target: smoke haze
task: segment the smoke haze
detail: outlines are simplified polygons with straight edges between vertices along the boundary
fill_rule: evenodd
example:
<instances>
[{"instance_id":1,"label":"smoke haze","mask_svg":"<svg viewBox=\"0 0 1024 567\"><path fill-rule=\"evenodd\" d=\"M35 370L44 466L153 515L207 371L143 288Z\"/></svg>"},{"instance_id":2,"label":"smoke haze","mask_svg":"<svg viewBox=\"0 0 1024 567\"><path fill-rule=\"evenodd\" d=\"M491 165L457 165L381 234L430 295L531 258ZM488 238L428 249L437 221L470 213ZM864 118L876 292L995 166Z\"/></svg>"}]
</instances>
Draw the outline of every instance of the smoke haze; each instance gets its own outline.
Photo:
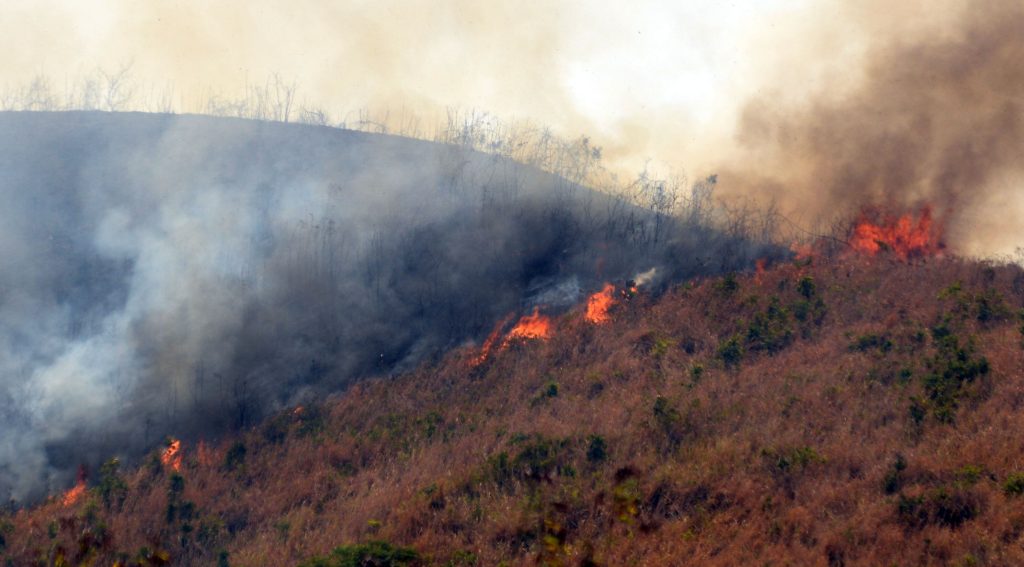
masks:
<instances>
[{"instance_id":1,"label":"smoke haze","mask_svg":"<svg viewBox=\"0 0 1024 567\"><path fill-rule=\"evenodd\" d=\"M1024 140L1024 68L1019 63L1024 55L1024 7L1018 2L993 2L961 12L954 28L917 37L911 36L869 48L863 73L854 86L826 93L807 103L789 105L772 96L753 99L743 110L736 137L741 150L721 171L724 190L732 195L768 197L809 219L849 217L864 205L876 205L896 213L930 204L946 225L948 241L961 253L978 254L1012 250L1021 244L1021 192Z\"/></svg>"},{"instance_id":2,"label":"smoke haze","mask_svg":"<svg viewBox=\"0 0 1024 567\"><path fill-rule=\"evenodd\" d=\"M0 259L0 428L0 489L21 501L64 486L82 462L95 471L99 462L115 455L131 457L156 446L169 433L190 440L250 424L274 410L335 391L362 377L398 372L480 338L503 316L538 306L557 312L573 306L607 279L620 281L655 266L660 283L748 267L755 258L777 255L779 250L712 229L709 183L698 183L691 194L670 194L672 188L655 182L637 203L594 192L562 178L463 147L319 127L218 118L128 113L71 112L67 113L0 113ZM585 147L558 159L582 168L594 153ZM687 213L682 222L667 213Z\"/></svg>"},{"instance_id":3,"label":"smoke haze","mask_svg":"<svg viewBox=\"0 0 1024 567\"><path fill-rule=\"evenodd\" d=\"M0 390L0 493L29 499L66 483L78 464L149 449L166 433L192 437L243 425L278 407L340 387L363 376L398 371L485 334L504 314L541 303L564 309L606 279L625 278L656 268L656 283L739 268L774 252L735 234L722 234L705 216L665 228L663 215L492 156L421 142L311 127L168 115L28 114L0 114ZM1012 251L1024 230L1020 156L1024 147L1024 8L1014 1L868 2L644 2L619 8L578 3L380 2L365 3L35 2L16 0L0 8L0 83L17 86L44 74L56 92L78 75L131 62L138 105L148 109L162 101L178 112L203 110L217 96L231 97L275 72L298 84L299 106L325 108L338 124L362 106L422 116L427 129L447 106L483 109L571 134L590 133L616 172L636 172L647 157L687 167L698 179L717 172L724 199L770 203L809 229L873 204L896 212L932 204L954 251L981 255ZM700 203L707 187L698 187L689 204Z\"/></svg>"}]
</instances>

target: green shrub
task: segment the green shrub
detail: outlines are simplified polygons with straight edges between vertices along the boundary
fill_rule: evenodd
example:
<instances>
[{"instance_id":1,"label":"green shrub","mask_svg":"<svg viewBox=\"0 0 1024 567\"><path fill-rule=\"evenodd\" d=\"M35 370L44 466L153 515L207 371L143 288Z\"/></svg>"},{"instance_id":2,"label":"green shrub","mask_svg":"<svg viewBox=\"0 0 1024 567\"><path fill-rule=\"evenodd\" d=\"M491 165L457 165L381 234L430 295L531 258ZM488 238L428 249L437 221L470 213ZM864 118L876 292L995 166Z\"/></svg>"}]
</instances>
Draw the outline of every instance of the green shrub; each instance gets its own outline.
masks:
<instances>
[{"instance_id":1,"label":"green shrub","mask_svg":"<svg viewBox=\"0 0 1024 567\"><path fill-rule=\"evenodd\" d=\"M978 497L969 491L946 487L940 487L925 494L909 497L902 495L898 499L896 512L898 520L907 527L918 528L933 524L951 528L955 528L978 516L981 507Z\"/></svg>"},{"instance_id":2,"label":"green shrub","mask_svg":"<svg viewBox=\"0 0 1024 567\"><path fill-rule=\"evenodd\" d=\"M120 463L117 458L112 458L101 465L100 472L100 480L97 489L105 505L108 509L112 507L120 507L123 503L127 495L127 484L119 473Z\"/></svg>"},{"instance_id":3,"label":"green shrub","mask_svg":"<svg viewBox=\"0 0 1024 567\"><path fill-rule=\"evenodd\" d=\"M542 392L542 396L549 398L554 398L558 396L559 392L559 384L554 381L549 381L545 386Z\"/></svg>"},{"instance_id":4,"label":"green shrub","mask_svg":"<svg viewBox=\"0 0 1024 567\"><path fill-rule=\"evenodd\" d=\"M422 562L419 554L411 547L396 547L386 542L380 541L371 541L363 544L338 546L327 556L314 556L301 563L299 567L396 567L418 565Z\"/></svg>"},{"instance_id":5,"label":"green shrub","mask_svg":"<svg viewBox=\"0 0 1024 567\"><path fill-rule=\"evenodd\" d=\"M882 353L887 353L892 350L894 343L885 335L881 335L872 333L868 333L859 336L852 342L849 349L864 352L871 350L876 349Z\"/></svg>"},{"instance_id":6,"label":"green shrub","mask_svg":"<svg viewBox=\"0 0 1024 567\"><path fill-rule=\"evenodd\" d=\"M1010 496L1016 496L1024 494L1024 472L1019 472L1008 475L1003 484L1004 493Z\"/></svg>"},{"instance_id":7,"label":"green shrub","mask_svg":"<svg viewBox=\"0 0 1024 567\"><path fill-rule=\"evenodd\" d=\"M987 323L1005 320L1011 317L1011 311L1002 295L995 289L990 288L974 296L974 314L977 320L982 323Z\"/></svg>"},{"instance_id":8,"label":"green shrub","mask_svg":"<svg viewBox=\"0 0 1024 567\"><path fill-rule=\"evenodd\" d=\"M788 309L784 308L777 297L772 297L765 311L756 314L748 328L746 336L746 346L752 351L765 351L771 353L776 353L789 345L793 337L793 330Z\"/></svg>"},{"instance_id":9,"label":"green shrub","mask_svg":"<svg viewBox=\"0 0 1024 567\"><path fill-rule=\"evenodd\" d=\"M745 355L740 336L738 334L731 337L719 345L717 352L717 356L722 360L726 367L733 367L739 364Z\"/></svg>"},{"instance_id":10,"label":"green shrub","mask_svg":"<svg viewBox=\"0 0 1024 567\"><path fill-rule=\"evenodd\" d=\"M588 461L595 464L603 462L607 459L607 444L604 438L599 435L590 435L588 438L588 446L586 456Z\"/></svg>"},{"instance_id":11,"label":"green shrub","mask_svg":"<svg viewBox=\"0 0 1024 567\"><path fill-rule=\"evenodd\" d=\"M971 486L978 483L984 473L984 469L978 465L968 464L959 469L956 474L958 484L965 486Z\"/></svg>"},{"instance_id":12,"label":"green shrub","mask_svg":"<svg viewBox=\"0 0 1024 567\"><path fill-rule=\"evenodd\" d=\"M989 372L989 364L985 356L976 356L972 341L963 346L945 323L932 329L932 336L937 349L936 355L927 361L928 372L923 379L928 408L932 416L942 423L952 423L955 419L955 413L965 387L979 377Z\"/></svg>"},{"instance_id":13,"label":"green shrub","mask_svg":"<svg viewBox=\"0 0 1024 567\"><path fill-rule=\"evenodd\" d=\"M229 449L225 455L224 468L229 471L232 471L244 465L247 451L245 444L239 441L233 444Z\"/></svg>"},{"instance_id":14,"label":"green shrub","mask_svg":"<svg viewBox=\"0 0 1024 567\"><path fill-rule=\"evenodd\" d=\"M803 276L797 283L797 289L798 293L807 299L810 299L816 295L816 286L814 280L811 276Z\"/></svg>"},{"instance_id":15,"label":"green shrub","mask_svg":"<svg viewBox=\"0 0 1024 567\"><path fill-rule=\"evenodd\" d=\"M893 494L899 491L902 486L902 474L908 465L902 455L897 454L895 459L885 477L883 483L883 489L886 494Z\"/></svg>"},{"instance_id":16,"label":"green shrub","mask_svg":"<svg viewBox=\"0 0 1024 567\"><path fill-rule=\"evenodd\" d=\"M740 285L735 273L730 272L726 275L714 285L714 288L725 295L731 295L738 291L740 287Z\"/></svg>"}]
</instances>

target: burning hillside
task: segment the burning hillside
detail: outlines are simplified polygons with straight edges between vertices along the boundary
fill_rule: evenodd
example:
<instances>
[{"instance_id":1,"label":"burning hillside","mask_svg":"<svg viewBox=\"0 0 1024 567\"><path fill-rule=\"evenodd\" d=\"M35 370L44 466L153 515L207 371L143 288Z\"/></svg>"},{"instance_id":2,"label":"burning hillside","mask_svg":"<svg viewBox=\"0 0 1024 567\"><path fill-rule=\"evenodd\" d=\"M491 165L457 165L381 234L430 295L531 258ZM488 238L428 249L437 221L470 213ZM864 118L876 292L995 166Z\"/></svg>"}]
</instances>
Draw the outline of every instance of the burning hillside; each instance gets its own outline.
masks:
<instances>
[{"instance_id":1,"label":"burning hillside","mask_svg":"<svg viewBox=\"0 0 1024 567\"><path fill-rule=\"evenodd\" d=\"M583 282L618 281L656 265L667 281L748 269L756 257L785 257L785 249L748 235L743 223L722 229L712 215L714 178L697 181L686 204L671 210L651 206L657 194L635 197L598 193L579 186L572 170L563 177L455 146L325 128L187 116L72 112L68 113L0 113L0 224L5 266L0 275L0 419L10 443L0 445L0 494L23 502L71 485L80 462L92 470L116 454L129 461L173 434L186 445L252 424L278 408L322 397L369 376L407 371L457 345L472 342L483 345L481 358L513 341L545 340L557 334L548 319L586 302ZM574 152L550 163L597 159L590 146L566 144L561 151ZM167 455L169 469L180 467L180 452ZM54 147L61 147L61 160L52 161Z\"/></svg>"},{"instance_id":2,"label":"burning hillside","mask_svg":"<svg viewBox=\"0 0 1024 567\"><path fill-rule=\"evenodd\" d=\"M158 446L138 469L105 465L92 487L81 481L62 497L0 519L1 557L18 565L61 557L71 563L162 560L175 564L298 564L329 553L408 558L407 565L587 564L738 565L765 562L819 564L949 563L972 557L1003 566L1021 564L1024 536L1014 527L1024 493L1019 441L1024 370L1017 310L1024 302L1021 267L968 261L891 262L880 250L875 256L843 253L767 264L763 272L702 279L630 305L628 318L612 308L602 324L588 321L590 301L546 318L541 310L505 320L487 362L468 373L461 352L405 375L365 382L338 397L282 410L266 421L181 459L183 445ZM523 329L515 348L499 348L516 328ZM611 297L624 302L622 284ZM607 285L595 297L609 297Z\"/></svg>"}]
</instances>

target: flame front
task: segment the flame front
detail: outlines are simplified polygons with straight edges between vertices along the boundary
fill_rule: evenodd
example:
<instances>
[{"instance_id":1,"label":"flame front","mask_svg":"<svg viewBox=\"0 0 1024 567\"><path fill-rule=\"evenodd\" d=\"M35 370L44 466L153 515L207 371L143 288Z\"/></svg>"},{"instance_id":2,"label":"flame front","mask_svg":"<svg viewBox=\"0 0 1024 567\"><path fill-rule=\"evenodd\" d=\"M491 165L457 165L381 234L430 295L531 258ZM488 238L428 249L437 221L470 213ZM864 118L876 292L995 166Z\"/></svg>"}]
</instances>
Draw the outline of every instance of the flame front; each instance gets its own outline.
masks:
<instances>
[{"instance_id":1,"label":"flame front","mask_svg":"<svg viewBox=\"0 0 1024 567\"><path fill-rule=\"evenodd\" d=\"M473 358L470 362L470 366L477 367L487 360L491 351L501 335L502 330L511 319L513 315L510 313L497 323L481 348L479 355Z\"/></svg>"},{"instance_id":2,"label":"flame front","mask_svg":"<svg viewBox=\"0 0 1024 567\"><path fill-rule=\"evenodd\" d=\"M615 303L614 298L615 286L607 282L601 291L595 293L588 298L586 313L586 320L594 324L603 324L611 321L608 312L611 306Z\"/></svg>"},{"instance_id":3,"label":"flame front","mask_svg":"<svg viewBox=\"0 0 1024 567\"><path fill-rule=\"evenodd\" d=\"M61 501L63 507L68 507L72 506L78 502L86 492L87 486L86 482L87 478L87 473L84 465L80 465L78 469L76 485L64 493Z\"/></svg>"},{"instance_id":4,"label":"flame front","mask_svg":"<svg viewBox=\"0 0 1024 567\"><path fill-rule=\"evenodd\" d=\"M75 486L65 492L62 498L62 505L65 507L69 507L78 502L85 493L86 489L86 482L84 478L79 478Z\"/></svg>"},{"instance_id":5,"label":"flame front","mask_svg":"<svg viewBox=\"0 0 1024 567\"><path fill-rule=\"evenodd\" d=\"M165 467L169 467L176 471L180 471L183 456L181 453L181 441L177 439L171 439L171 440L167 448L160 457L161 462Z\"/></svg>"},{"instance_id":6,"label":"flame front","mask_svg":"<svg viewBox=\"0 0 1024 567\"><path fill-rule=\"evenodd\" d=\"M943 247L933 222L930 207L924 207L917 219L910 213L897 217L886 216L880 223L872 222L865 212L853 227L850 244L853 249L864 254L874 255L883 250L890 250L902 260L918 257L934 256L940 253Z\"/></svg>"},{"instance_id":7,"label":"flame front","mask_svg":"<svg viewBox=\"0 0 1024 567\"><path fill-rule=\"evenodd\" d=\"M546 316L539 314L539 308L535 307L532 314L523 316L509 332L505 339L502 346L505 347L512 341L518 339L549 339L551 336L551 320Z\"/></svg>"}]
</instances>

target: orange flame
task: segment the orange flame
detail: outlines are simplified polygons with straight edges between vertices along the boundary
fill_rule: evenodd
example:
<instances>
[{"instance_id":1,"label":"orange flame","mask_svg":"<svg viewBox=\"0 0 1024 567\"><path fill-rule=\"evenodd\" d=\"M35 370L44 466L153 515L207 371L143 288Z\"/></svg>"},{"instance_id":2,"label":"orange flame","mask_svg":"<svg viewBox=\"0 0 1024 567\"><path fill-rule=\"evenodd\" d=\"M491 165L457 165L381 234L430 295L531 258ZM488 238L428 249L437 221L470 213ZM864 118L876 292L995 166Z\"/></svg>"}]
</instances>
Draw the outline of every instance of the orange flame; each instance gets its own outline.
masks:
<instances>
[{"instance_id":1,"label":"orange flame","mask_svg":"<svg viewBox=\"0 0 1024 567\"><path fill-rule=\"evenodd\" d=\"M551 319L539 313L539 308L535 307L532 314L523 316L509 332L502 345L503 349L512 341L518 339L549 339L551 336Z\"/></svg>"},{"instance_id":2,"label":"orange flame","mask_svg":"<svg viewBox=\"0 0 1024 567\"><path fill-rule=\"evenodd\" d=\"M491 351L499 338L502 330L512 318L513 314L507 314L502 320L497 323L481 348L479 355L473 358L470 362L470 367L477 367L487 360Z\"/></svg>"},{"instance_id":3,"label":"orange flame","mask_svg":"<svg viewBox=\"0 0 1024 567\"><path fill-rule=\"evenodd\" d=\"M814 255L814 248L811 244L794 242L790 245L790 249L794 254L795 260L800 261L806 260L812 258Z\"/></svg>"},{"instance_id":4,"label":"orange flame","mask_svg":"<svg viewBox=\"0 0 1024 567\"><path fill-rule=\"evenodd\" d=\"M183 456L180 451L181 449L181 441L177 439L172 438L167 448L162 454L160 459L162 464L166 467L171 467L175 472L180 471Z\"/></svg>"},{"instance_id":5,"label":"orange flame","mask_svg":"<svg viewBox=\"0 0 1024 567\"><path fill-rule=\"evenodd\" d=\"M594 324L603 324L611 321L608 312L611 306L615 303L614 296L615 286L607 282L600 292L595 293L588 298L587 307L585 316L587 321Z\"/></svg>"},{"instance_id":6,"label":"orange flame","mask_svg":"<svg viewBox=\"0 0 1024 567\"><path fill-rule=\"evenodd\" d=\"M86 482L86 474L84 466L80 466L78 472L76 485L64 493L62 500L62 507L70 507L77 503L85 493L87 487Z\"/></svg>"},{"instance_id":7,"label":"orange flame","mask_svg":"<svg viewBox=\"0 0 1024 567\"><path fill-rule=\"evenodd\" d=\"M900 260L907 260L911 258L933 256L940 254L943 247L938 232L934 226L930 206L922 208L919 218L915 218L913 214L905 214L897 218L890 216L884 217L880 223L872 222L867 212L863 213L853 228L850 244L854 250L869 255L874 255L884 249L891 250Z\"/></svg>"},{"instance_id":8,"label":"orange flame","mask_svg":"<svg viewBox=\"0 0 1024 567\"><path fill-rule=\"evenodd\" d=\"M79 480L74 487L66 491L62 499L62 505L65 507L70 507L77 503L84 494L86 490L86 484L84 480Z\"/></svg>"},{"instance_id":9,"label":"orange flame","mask_svg":"<svg viewBox=\"0 0 1024 567\"><path fill-rule=\"evenodd\" d=\"M762 278L766 271L767 260L763 258L755 260L755 283L761 283Z\"/></svg>"}]
</instances>

